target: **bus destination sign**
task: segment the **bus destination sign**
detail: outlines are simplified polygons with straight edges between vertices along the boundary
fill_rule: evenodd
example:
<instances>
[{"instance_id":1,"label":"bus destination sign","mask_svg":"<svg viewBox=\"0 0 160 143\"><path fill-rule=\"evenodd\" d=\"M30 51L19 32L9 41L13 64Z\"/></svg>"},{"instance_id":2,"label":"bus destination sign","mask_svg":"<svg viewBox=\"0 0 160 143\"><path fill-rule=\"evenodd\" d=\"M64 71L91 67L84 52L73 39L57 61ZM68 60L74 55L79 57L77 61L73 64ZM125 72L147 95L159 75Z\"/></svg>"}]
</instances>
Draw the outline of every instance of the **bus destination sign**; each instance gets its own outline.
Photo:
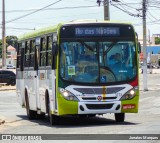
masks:
<instances>
[{"instance_id":1,"label":"bus destination sign","mask_svg":"<svg viewBox=\"0 0 160 143\"><path fill-rule=\"evenodd\" d=\"M119 36L120 34L120 29L117 27L79 27L75 28L75 36L86 36L84 37L91 36Z\"/></svg>"}]
</instances>

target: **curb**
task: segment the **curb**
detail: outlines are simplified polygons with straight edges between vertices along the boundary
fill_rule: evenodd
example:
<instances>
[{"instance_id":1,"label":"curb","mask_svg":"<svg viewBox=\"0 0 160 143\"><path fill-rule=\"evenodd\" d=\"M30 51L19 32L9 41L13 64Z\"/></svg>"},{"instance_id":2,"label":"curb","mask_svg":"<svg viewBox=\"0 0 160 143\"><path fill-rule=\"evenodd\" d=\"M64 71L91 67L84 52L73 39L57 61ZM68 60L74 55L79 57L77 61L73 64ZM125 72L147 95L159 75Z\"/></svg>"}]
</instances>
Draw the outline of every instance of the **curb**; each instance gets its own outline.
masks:
<instances>
[{"instance_id":1,"label":"curb","mask_svg":"<svg viewBox=\"0 0 160 143\"><path fill-rule=\"evenodd\" d=\"M0 89L0 91L4 91L13 90L17 90L15 89Z\"/></svg>"}]
</instances>

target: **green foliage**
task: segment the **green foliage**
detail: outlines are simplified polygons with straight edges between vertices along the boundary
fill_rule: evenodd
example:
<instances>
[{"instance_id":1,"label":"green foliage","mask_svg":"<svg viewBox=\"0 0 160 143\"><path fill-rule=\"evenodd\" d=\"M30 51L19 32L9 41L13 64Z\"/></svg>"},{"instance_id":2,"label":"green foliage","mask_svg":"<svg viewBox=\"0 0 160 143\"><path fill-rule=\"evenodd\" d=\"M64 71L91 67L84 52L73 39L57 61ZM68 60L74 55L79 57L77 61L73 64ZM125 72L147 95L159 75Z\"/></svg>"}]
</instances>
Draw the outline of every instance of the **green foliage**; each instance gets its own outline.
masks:
<instances>
[{"instance_id":1,"label":"green foliage","mask_svg":"<svg viewBox=\"0 0 160 143\"><path fill-rule=\"evenodd\" d=\"M16 48L17 43L18 39L16 36L7 36L6 39L6 46L8 47L10 45Z\"/></svg>"},{"instance_id":2,"label":"green foliage","mask_svg":"<svg viewBox=\"0 0 160 143\"><path fill-rule=\"evenodd\" d=\"M157 44L155 45L160 44L160 37L156 37L155 40L155 44Z\"/></svg>"},{"instance_id":3,"label":"green foliage","mask_svg":"<svg viewBox=\"0 0 160 143\"><path fill-rule=\"evenodd\" d=\"M10 35L12 36L7 36L6 39L6 48L10 45L16 48L17 43L18 39L16 36L14 36ZM0 58L2 58L2 41L0 38Z\"/></svg>"}]
</instances>

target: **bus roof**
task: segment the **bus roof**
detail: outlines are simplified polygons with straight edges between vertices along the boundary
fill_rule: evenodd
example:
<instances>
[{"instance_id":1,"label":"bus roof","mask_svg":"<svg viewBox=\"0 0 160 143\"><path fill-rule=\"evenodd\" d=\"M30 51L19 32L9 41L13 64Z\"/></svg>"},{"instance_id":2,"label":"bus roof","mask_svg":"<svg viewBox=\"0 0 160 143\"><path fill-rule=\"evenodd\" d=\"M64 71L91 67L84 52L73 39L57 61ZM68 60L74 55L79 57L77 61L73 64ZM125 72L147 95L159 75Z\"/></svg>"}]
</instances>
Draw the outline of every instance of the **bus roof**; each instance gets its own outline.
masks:
<instances>
[{"instance_id":1,"label":"bus roof","mask_svg":"<svg viewBox=\"0 0 160 143\"><path fill-rule=\"evenodd\" d=\"M18 40L20 41L24 40L29 39L43 35L51 33L56 31L57 27L57 24L56 26L52 26L45 28L36 30L32 32L27 33L19 37Z\"/></svg>"},{"instance_id":2,"label":"bus roof","mask_svg":"<svg viewBox=\"0 0 160 143\"><path fill-rule=\"evenodd\" d=\"M54 32L56 32L56 31L60 25L70 25L74 24L72 25L79 24L85 24L89 23L87 24L92 23L92 24L96 23L94 24L101 23L107 23L118 24L122 24L127 25L125 24L129 25L127 24L131 25L131 23L127 23L114 21L105 21L89 20L77 20L73 21L64 23L61 23L55 26L51 26L46 28L39 29L32 32L27 33L19 37L18 40L21 41L28 39L32 39L32 38L47 34Z\"/></svg>"}]
</instances>

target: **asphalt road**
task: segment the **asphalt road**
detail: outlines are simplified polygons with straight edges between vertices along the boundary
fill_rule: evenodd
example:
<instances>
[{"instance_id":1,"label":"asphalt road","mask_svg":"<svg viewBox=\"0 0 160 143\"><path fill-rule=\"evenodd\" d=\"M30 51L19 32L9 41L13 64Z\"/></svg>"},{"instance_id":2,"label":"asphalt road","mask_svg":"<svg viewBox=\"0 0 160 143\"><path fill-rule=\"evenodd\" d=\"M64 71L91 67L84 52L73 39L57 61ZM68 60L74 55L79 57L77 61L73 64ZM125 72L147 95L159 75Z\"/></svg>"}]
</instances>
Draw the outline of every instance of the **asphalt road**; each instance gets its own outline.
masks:
<instances>
[{"instance_id":1,"label":"asphalt road","mask_svg":"<svg viewBox=\"0 0 160 143\"><path fill-rule=\"evenodd\" d=\"M61 119L61 125L51 126L47 119L43 120L35 120L29 121L26 116L26 110L20 107L16 100L16 95L14 90L7 91L0 91L0 121L5 120L5 123L0 125L0 134L160 134L160 90L160 74L148 74L148 87L149 91L143 91L143 84L142 86L143 80L142 75L140 75L140 95L139 114L126 114L126 118L124 123L116 123L114 119L114 114L108 114L101 116L97 116L94 118L88 118L84 119L74 118L68 117ZM155 143L159 141L157 141L151 141ZM151 142L149 141L143 141L146 142Z\"/></svg>"}]
</instances>

